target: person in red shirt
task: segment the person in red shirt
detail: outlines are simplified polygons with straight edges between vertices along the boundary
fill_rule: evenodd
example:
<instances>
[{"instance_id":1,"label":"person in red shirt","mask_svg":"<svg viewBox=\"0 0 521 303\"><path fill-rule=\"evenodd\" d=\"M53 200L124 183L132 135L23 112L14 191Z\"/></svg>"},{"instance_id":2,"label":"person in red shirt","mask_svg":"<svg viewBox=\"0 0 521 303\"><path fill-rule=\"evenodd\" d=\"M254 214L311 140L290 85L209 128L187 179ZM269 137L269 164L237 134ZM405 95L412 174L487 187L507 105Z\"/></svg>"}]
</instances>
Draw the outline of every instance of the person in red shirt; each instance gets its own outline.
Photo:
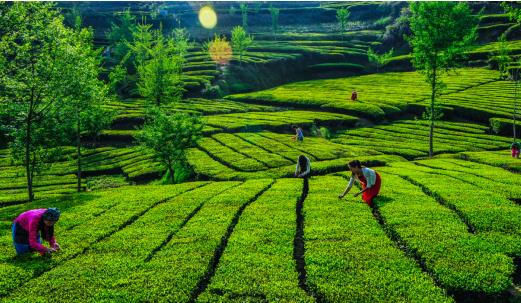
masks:
<instances>
[{"instance_id":1,"label":"person in red shirt","mask_svg":"<svg viewBox=\"0 0 521 303\"><path fill-rule=\"evenodd\" d=\"M351 101L357 101L357 94L356 90L353 90L352 94L351 95Z\"/></svg>"},{"instance_id":2,"label":"person in red shirt","mask_svg":"<svg viewBox=\"0 0 521 303\"><path fill-rule=\"evenodd\" d=\"M352 174L349 182L346 188L342 194L338 196L341 199L350 191L355 181L359 182L361 184L362 190L353 196L356 197L362 194L362 200L371 207L375 206L373 205L373 199L379 194L381 186L381 178L379 174L375 171L371 169L361 165L360 160L356 160L349 162L348 167Z\"/></svg>"},{"instance_id":3,"label":"person in red shirt","mask_svg":"<svg viewBox=\"0 0 521 303\"><path fill-rule=\"evenodd\" d=\"M42 255L49 255L61 249L54 236L54 225L59 219L61 212L55 208L49 208L47 209L36 209L27 211L19 215L13 222L12 229L13 242L17 255L21 255L27 253L37 251ZM49 243L51 247L46 247L41 244L41 237Z\"/></svg>"}]
</instances>

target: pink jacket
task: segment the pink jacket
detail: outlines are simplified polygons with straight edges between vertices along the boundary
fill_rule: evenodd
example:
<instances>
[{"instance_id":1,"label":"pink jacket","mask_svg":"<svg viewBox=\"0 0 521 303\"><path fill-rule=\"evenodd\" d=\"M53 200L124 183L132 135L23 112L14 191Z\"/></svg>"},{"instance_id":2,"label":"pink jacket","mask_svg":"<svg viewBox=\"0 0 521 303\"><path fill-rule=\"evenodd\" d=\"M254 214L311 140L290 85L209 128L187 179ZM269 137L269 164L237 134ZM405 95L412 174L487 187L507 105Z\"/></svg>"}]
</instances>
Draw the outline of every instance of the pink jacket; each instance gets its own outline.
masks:
<instances>
[{"instance_id":1,"label":"pink jacket","mask_svg":"<svg viewBox=\"0 0 521 303\"><path fill-rule=\"evenodd\" d=\"M36 249L40 254L44 254L46 252L46 248L42 244L38 243L37 238L40 222L44 213L45 213L46 209L33 209L25 212L19 215L14 221L16 223L26 231L27 231L29 235L29 239L28 239L30 247ZM54 236L53 235L50 239L46 239L49 243L51 247L54 247L56 243ZM45 225L43 229L46 229Z\"/></svg>"}]
</instances>

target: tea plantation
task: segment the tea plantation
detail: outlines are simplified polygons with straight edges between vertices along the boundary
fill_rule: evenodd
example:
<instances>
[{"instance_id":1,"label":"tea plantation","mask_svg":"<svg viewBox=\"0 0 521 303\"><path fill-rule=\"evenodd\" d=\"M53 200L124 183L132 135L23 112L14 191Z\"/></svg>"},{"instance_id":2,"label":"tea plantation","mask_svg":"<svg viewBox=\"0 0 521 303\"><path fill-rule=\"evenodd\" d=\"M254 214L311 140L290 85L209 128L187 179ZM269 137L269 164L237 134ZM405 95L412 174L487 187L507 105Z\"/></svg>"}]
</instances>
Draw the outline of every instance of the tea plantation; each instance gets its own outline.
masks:
<instances>
[{"instance_id":1,"label":"tea plantation","mask_svg":"<svg viewBox=\"0 0 521 303\"><path fill-rule=\"evenodd\" d=\"M78 193L76 147L60 146L59 157L43 165L34 178L35 200L28 201L25 168L3 141L0 145L0 302L320 302L411 302L504 303L521 302L521 161L510 154L514 126L519 139L519 116L512 112L519 90L518 83L503 77L488 55L498 50L497 36L505 31L514 58L521 54L519 28L498 5L471 4L476 15L482 6L477 41L460 66L442 77L445 86L436 100L443 115L434 123L433 158L429 156L429 122L423 116L430 103L430 89L423 75L411 68L409 48L397 48L387 67L377 71L367 58L367 49L386 46L386 36L407 3L348 2L280 2L281 30L271 32L260 16L270 16L271 6L250 4L250 31L255 38L240 62L235 55L224 69L209 58L204 41L211 34L228 33L222 28L242 21L239 6L233 10L226 4L215 4L216 12L229 15L215 32L191 28L195 41L187 50L182 80L185 93L182 100L163 105L164 112L199 114L204 122L201 139L186 151L186 176L175 184L165 184L166 169L152 151L139 145L136 138L147 118L148 101L125 86L125 94L102 105L115 119L94 138L83 134L81 189ZM45 257L33 253L18 257L13 247L12 221L25 210L57 206L62 213L54 232L62 250ZM352 177L346 164L355 159L380 173L382 186L372 208L352 194L360 190L358 185L342 199L338 198ZM109 44L99 31L108 27L117 3L104 4L99 11L82 5L87 24L101 24L95 34L97 46ZM311 161L311 178L295 178L295 166L301 154ZM352 14L347 30L337 30L337 8L348 7ZM187 3L163 3L176 8L181 20L198 17ZM295 125L304 131L304 141L295 140ZM218 96L209 93L212 87L221 85ZM131 7L150 10L145 4L136 3ZM351 100L351 91L357 90L358 100ZM107 70L115 63L106 58Z\"/></svg>"}]
</instances>

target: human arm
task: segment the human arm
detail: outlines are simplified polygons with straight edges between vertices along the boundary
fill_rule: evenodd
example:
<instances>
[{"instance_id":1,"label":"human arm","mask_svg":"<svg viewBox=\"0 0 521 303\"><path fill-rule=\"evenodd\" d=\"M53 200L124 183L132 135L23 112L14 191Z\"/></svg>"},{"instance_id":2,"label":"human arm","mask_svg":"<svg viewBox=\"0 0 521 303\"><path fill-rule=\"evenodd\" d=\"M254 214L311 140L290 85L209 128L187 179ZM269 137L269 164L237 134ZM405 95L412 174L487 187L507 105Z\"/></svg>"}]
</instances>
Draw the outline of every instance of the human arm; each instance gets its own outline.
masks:
<instances>
[{"instance_id":1,"label":"human arm","mask_svg":"<svg viewBox=\"0 0 521 303\"><path fill-rule=\"evenodd\" d=\"M368 190L371 188L367 187L366 188L355 194L354 193L354 197L356 197Z\"/></svg>"},{"instance_id":2,"label":"human arm","mask_svg":"<svg viewBox=\"0 0 521 303\"><path fill-rule=\"evenodd\" d=\"M300 164L298 160L297 163L294 175L296 177L298 176L298 172L300 168Z\"/></svg>"},{"instance_id":3,"label":"human arm","mask_svg":"<svg viewBox=\"0 0 521 303\"><path fill-rule=\"evenodd\" d=\"M48 248L39 243L37 237L38 237L39 219L32 219L29 223L28 225L29 229L28 231L29 235L29 246L34 249L35 249L42 255L49 253L53 251L53 249Z\"/></svg>"},{"instance_id":4,"label":"human arm","mask_svg":"<svg viewBox=\"0 0 521 303\"><path fill-rule=\"evenodd\" d=\"M353 185L354 181L354 177L352 175L350 179L350 180L347 186L342 194L340 195L339 196L340 200L342 198L349 192Z\"/></svg>"},{"instance_id":5,"label":"human arm","mask_svg":"<svg viewBox=\"0 0 521 303\"><path fill-rule=\"evenodd\" d=\"M51 248L57 251L60 250L60 245L57 243L55 238L54 235L48 240L48 241L50 245Z\"/></svg>"}]
</instances>

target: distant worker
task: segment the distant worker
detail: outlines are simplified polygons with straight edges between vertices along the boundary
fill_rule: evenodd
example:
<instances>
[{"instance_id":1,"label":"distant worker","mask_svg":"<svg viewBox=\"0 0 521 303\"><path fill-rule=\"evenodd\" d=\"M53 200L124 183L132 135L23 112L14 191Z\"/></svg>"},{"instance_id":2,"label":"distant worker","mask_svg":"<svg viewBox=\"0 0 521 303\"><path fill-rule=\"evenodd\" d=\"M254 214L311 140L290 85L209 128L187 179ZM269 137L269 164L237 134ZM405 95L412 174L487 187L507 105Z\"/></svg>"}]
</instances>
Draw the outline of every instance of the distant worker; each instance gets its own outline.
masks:
<instances>
[{"instance_id":1,"label":"distant worker","mask_svg":"<svg viewBox=\"0 0 521 303\"><path fill-rule=\"evenodd\" d=\"M373 198L377 196L380 190L381 184L381 178L379 174L375 171L371 169L361 165L360 160L356 160L349 162L348 167L352 174L348 185L344 191L339 197L341 199L349 192L352 187L355 180L362 184L362 190L354 195L355 198L362 193L362 200L366 203L371 207L373 207Z\"/></svg>"},{"instance_id":2,"label":"distant worker","mask_svg":"<svg viewBox=\"0 0 521 303\"><path fill-rule=\"evenodd\" d=\"M521 147L521 142L515 142L511 144L511 153L513 158L515 158L519 159Z\"/></svg>"},{"instance_id":3,"label":"distant worker","mask_svg":"<svg viewBox=\"0 0 521 303\"><path fill-rule=\"evenodd\" d=\"M293 141L298 140L296 141L301 142L305 139L304 138L303 132L301 128L294 125L294 126L291 127L293 128L295 132L295 136L292 137L292 139Z\"/></svg>"},{"instance_id":4,"label":"distant worker","mask_svg":"<svg viewBox=\"0 0 521 303\"><path fill-rule=\"evenodd\" d=\"M357 101L357 91L355 90L353 90L351 96L351 101Z\"/></svg>"},{"instance_id":5,"label":"distant worker","mask_svg":"<svg viewBox=\"0 0 521 303\"><path fill-rule=\"evenodd\" d=\"M303 178L304 179L303 190L304 192L308 192L309 188L308 178L310 177L311 173L311 166L310 159L304 155L299 155L294 176L299 178Z\"/></svg>"},{"instance_id":6,"label":"distant worker","mask_svg":"<svg viewBox=\"0 0 521 303\"><path fill-rule=\"evenodd\" d=\"M57 208L48 208L46 209L36 209L27 211L19 215L13 222L12 229L13 242L17 255L21 255L27 253L37 251L42 255L49 255L61 249L54 236L54 224L59 220L60 212ZM50 247L46 247L41 244L41 237L49 243Z\"/></svg>"}]
</instances>

